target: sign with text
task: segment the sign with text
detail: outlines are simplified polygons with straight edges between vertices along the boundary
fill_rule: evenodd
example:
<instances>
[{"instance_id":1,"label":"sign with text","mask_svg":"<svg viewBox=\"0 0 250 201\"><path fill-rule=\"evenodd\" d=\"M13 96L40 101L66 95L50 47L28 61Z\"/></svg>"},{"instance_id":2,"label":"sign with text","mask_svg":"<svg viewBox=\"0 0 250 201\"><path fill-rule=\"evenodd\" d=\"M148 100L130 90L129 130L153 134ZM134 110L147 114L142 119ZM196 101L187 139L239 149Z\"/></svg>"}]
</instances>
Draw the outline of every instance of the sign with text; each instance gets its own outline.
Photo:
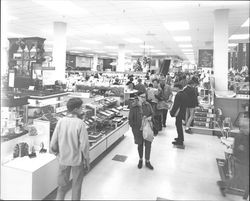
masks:
<instances>
[{"instance_id":1,"label":"sign with text","mask_svg":"<svg viewBox=\"0 0 250 201\"><path fill-rule=\"evenodd\" d=\"M213 50L211 49L200 49L199 52L198 67L212 68L213 66Z\"/></svg>"}]
</instances>

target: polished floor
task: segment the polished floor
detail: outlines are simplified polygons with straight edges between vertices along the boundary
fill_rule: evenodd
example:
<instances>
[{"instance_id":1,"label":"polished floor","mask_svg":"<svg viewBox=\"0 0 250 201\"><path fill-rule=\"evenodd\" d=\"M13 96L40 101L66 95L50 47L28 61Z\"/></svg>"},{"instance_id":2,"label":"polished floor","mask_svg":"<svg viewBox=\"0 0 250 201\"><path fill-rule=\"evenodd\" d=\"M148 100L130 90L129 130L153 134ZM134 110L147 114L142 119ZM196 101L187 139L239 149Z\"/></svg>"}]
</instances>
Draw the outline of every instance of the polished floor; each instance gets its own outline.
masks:
<instances>
[{"instance_id":1,"label":"polished floor","mask_svg":"<svg viewBox=\"0 0 250 201\"><path fill-rule=\"evenodd\" d=\"M185 134L185 149L178 149L173 147L171 143L176 136L176 132L174 124L175 118L168 117L167 122L167 127L153 140L151 155L151 163L154 167L154 171L147 169L144 164L142 169L137 168L138 159L137 148L134 143L132 134L130 129L125 135L125 138L106 156L85 176L82 187L82 200L156 200L162 198L172 200L199 200L222 201L226 200L231 201L243 200L241 196L232 195L222 196L216 184L220 177L216 162L216 158L224 158L224 148L218 137L198 134ZM125 162L116 161L111 159L117 154L127 156ZM66 195L66 199L71 199L71 189Z\"/></svg>"}]
</instances>

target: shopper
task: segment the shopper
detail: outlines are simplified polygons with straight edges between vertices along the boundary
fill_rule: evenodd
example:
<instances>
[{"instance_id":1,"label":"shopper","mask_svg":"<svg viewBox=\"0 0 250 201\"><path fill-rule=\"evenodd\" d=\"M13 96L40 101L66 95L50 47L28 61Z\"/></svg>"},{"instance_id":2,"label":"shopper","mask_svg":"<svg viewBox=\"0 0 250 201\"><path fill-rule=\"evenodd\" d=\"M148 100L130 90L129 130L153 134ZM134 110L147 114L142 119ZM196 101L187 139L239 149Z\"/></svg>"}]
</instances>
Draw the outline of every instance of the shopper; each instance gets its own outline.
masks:
<instances>
[{"instance_id":1,"label":"shopper","mask_svg":"<svg viewBox=\"0 0 250 201\"><path fill-rule=\"evenodd\" d=\"M173 96L171 87L167 84L166 85L166 80L164 75L163 74L163 79L161 75L160 83L160 87L159 89L160 93L155 97L158 99L158 103L157 107L161 112L161 122L163 127L166 127L166 122L167 114L169 107L169 105L172 101L172 96Z\"/></svg>"},{"instance_id":2,"label":"shopper","mask_svg":"<svg viewBox=\"0 0 250 201\"><path fill-rule=\"evenodd\" d=\"M135 87L136 90L138 90L137 94L138 93L146 93L146 88L144 84L142 84L142 79L139 78L138 81L138 83Z\"/></svg>"},{"instance_id":3,"label":"shopper","mask_svg":"<svg viewBox=\"0 0 250 201\"><path fill-rule=\"evenodd\" d=\"M159 96L160 92L159 84L159 80L158 79L154 79L153 82L154 94L155 98L153 100L155 103L153 107L154 115L154 134L157 135L159 131L163 130L162 129L162 111L158 109L157 110L157 105L159 101L158 102L157 96Z\"/></svg>"},{"instance_id":4,"label":"shopper","mask_svg":"<svg viewBox=\"0 0 250 201\"><path fill-rule=\"evenodd\" d=\"M140 94L132 100L131 107L129 113L129 125L131 126L135 144L139 145L138 146L138 150L139 158L138 168L141 169L143 164L143 146L145 146L145 153L146 167L152 170L154 169L150 162L151 142L143 139L142 126L142 120L144 116L147 117L153 116L153 111L151 106L146 100L146 94L145 93L141 94Z\"/></svg>"},{"instance_id":5,"label":"shopper","mask_svg":"<svg viewBox=\"0 0 250 201\"><path fill-rule=\"evenodd\" d=\"M179 90L178 91L175 97L173 105L170 111L170 115L173 117L176 117L176 121L175 123L177 131L178 137L174 139L176 140L171 143L175 145L179 145L183 146L184 138L182 124L182 120L186 119L185 118L185 113L186 108L185 106L185 102L187 98L186 95L182 89L182 85L180 84L178 84L173 87L175 87Z\"/></svg>"},{"instance_id":6,"label":"shopper","mask_svg":"<svg viewBox=\"0 0 250 201\"><path fill-rule=\"evenodd\" d=\"M194 77L191 78L191 79L183 90L186 94L187 96L187 100L185 101L186 105L186 109L185 122L186 125L185 132L190 134L192 133L191 130L190 126L194 118L195 108L195 107L199 106L198 99L198 93L196 90L196 86L199 85L198 78Z\"/></svg>"},{"instance_id":7,"label":"shopper","mask_svg":"<svg viewBox=\"0 0 250 201\"><path fill-rule=\"evenodd\" d=\"M233 156L232 158L234 162L234 175L232 178L225 181L218 181L217 184L218 184L220 189L223 196L225 196L226 190L231 187L235 186L239 183L243 187L245 192L243 196L243 199L247 199L249 195L249 116L240 119L239 124L240 122L240 134L237 134L234 141L233 150Z\"/></svg>"},{"instance_id":8,"label":"shopper","mask_svg":"<svg viewBox=\"0 0 250 201\"><path fill-rule=\"evenodd\" d=\"M154 115L153 116L153 126L154 136L156 136L157 135L159 130L158 127L157 123L159 124L158 120L157 119L157 118L161 118L160 117L157 110L157 105L158 101L156 97L155 96L158 92L158 88L153 87L153 85L154 84L150 83L148 88L147 91L147 95L146 93L147 100L150 104L153 110ZM158 87L158 82L157 85ZM158 115L159 117L156 116Z\"/></svg>"},{"instance_id":9,"label":"shopper","mask_svg":"<svg viewBox=\"0 0 250 201\"><path fill-rule=\"evenodd\" d=\"M58 121L53 134L51 141L50 147L51 151L57 155L59 163L58 182L57 200L64 200L65 195L67 191L69 183L70 172L72 171L72 200L80 200L81 196L81 191L83 178L85 171L89 169L89 146L88 135L85 124L83 122L80 118L82 111L82 107L83 101L79 98L72 98L68 100L67 105L68 112L66 116Z\"/></svg>"}]
</instances>

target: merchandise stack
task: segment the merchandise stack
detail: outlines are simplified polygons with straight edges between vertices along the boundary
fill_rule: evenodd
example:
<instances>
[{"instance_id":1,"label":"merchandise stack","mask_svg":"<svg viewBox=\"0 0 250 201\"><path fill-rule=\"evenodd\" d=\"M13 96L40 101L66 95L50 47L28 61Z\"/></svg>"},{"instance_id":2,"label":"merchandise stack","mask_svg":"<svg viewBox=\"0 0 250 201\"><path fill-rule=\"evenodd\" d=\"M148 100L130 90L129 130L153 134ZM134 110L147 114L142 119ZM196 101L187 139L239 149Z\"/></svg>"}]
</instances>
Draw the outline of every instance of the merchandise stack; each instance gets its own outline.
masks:
<instances>
[{"instance_id":1,"label":"merchandise stack","mask_svg":"<svg viewBox=\"0 0 250 201\"><path fill-rule=\"evenodd\" d=\"M194 120L194 127L199 127L213 129L214 127L214 122L216 115L213 107L208 107L210 108L197 108L195 109Z\"/></svg>"}]
</instances>

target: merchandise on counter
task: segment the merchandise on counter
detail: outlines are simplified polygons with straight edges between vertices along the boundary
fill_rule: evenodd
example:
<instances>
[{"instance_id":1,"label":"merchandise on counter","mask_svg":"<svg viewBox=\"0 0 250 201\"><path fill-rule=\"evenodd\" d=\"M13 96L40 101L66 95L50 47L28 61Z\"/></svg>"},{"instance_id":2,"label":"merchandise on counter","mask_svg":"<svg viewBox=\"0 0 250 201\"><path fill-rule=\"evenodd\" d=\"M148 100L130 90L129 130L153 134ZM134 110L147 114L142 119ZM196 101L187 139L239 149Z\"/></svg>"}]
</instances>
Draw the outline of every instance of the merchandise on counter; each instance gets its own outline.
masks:
<instances>
[{"instance_id":1,"label":"merchandise on counter","mask_svg":"<svg viewBox=\"0 0 250 201\"><path fill-rule=\"evenodd\" d=\"M28 128L29 132L29 136L34 136L38 135L37 129L33 126L32 126Z\"/></svg>"},{"instance_id":2,"label":"merchandise on counter","mask_svg":"<svg viewBox=\"0 0 250 201\"><path fill-rule=\"evenodd\" d=\"M29 145L27 143L23 142L20 143L15 145L14 149L13 158L27 156L29 155Z\"/></svg>"},{"instance_id":3,"label":"merchandise on counter","mask_svg":"<svg viewBox=\"0 0 250 201\"><path fill-rule=\"evenodd\" d=\"M41 149L40 149L39 153L46 153L47 151L47 149L44 149L44 145L43 141L40 145Z\"/></svg>"},{"instance_id":4,"label":"merchandise on counter","mask_svg":"<svg viewBox=\"0 0 250 201\"><path fill-rule=\"evenodd\" d=\"M29 158L33 158L36 157L36 154L34 146L32 146L31 148L31 152L32 153L28 154Z\"/></svg>"}]
</instances>

